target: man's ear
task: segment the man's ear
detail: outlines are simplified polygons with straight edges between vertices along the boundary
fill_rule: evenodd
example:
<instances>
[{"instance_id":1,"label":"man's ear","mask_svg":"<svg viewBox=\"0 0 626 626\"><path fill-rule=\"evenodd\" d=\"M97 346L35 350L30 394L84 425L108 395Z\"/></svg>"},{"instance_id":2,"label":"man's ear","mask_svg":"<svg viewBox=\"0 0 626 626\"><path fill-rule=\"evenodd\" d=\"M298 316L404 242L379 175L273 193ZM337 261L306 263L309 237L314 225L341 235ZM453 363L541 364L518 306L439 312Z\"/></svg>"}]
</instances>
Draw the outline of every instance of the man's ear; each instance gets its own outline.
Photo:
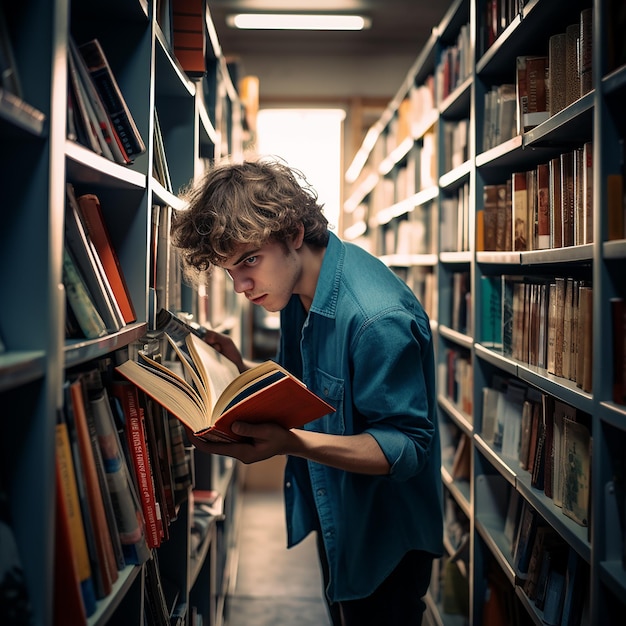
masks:
<instances>
[{"instance_id":1,"label":"man's ear","mask_svg":"<svg viewBox=\"0 0 626 626\"><path fill-rule=\"evenodd\" d=\"M294 249L298 250L302 246L304 239L304 225L300 224L298 228L298 232L294 237L293 241L293 245Z\"/></svg>"}]
</instances>

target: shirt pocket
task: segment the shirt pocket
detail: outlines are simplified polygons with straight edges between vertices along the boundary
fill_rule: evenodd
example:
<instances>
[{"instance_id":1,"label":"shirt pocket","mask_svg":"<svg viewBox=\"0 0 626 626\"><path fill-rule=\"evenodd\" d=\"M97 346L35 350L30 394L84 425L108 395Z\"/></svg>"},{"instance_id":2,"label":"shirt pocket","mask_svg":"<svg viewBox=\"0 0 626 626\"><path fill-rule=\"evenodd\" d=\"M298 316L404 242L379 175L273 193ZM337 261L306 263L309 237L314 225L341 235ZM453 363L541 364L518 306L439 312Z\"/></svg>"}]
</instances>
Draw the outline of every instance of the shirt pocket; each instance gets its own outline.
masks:
<instances>
[{"instance_id":1,"label":"shirt pocket","mask_svg":"<svg viewBox=\"0 0 626 626\"><path fill-rule=\"evenodd\" d=\"M344 397L344 380L335 377L319 369L316 369L315 384L313 391L334 408L335 412L323 417L315 422L316 430L330 434L344 434L345 430L345 419L343 407Z\"/></svg>"}]
</instances>

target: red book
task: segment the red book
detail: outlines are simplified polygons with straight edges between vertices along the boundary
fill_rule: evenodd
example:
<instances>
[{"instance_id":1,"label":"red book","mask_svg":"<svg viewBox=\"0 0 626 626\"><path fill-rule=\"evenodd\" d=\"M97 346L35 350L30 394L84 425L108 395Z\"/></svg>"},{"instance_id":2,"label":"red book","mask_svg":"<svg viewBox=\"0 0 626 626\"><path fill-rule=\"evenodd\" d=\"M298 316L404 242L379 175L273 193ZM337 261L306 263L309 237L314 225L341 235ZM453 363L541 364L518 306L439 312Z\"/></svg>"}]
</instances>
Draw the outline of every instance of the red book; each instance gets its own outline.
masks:
<instances>
[{"instance_id":1,"label":"red book","mask_svg":"<svg viewBox=\"0 0 626 626\"><path fill-rule=\"evenodd\" d=\"M146 540L150 548L159 547L163 535L161 518L155 495L155 491L149 454L145 432L143 411L140 407L137 388L132 384L121 381L115 381L112 386L113 395L120 401L126 421L124 430L126 434L128 447L136 479L137 487L146 524Z\"/></svg>"},{"instance_id":2,"label":"red book","mask_svg":"<svg viewBox=\"0 0 626 626\"><path fill-rule=\"evenodd\" d=\"M98 197L93 194L84 194L77 198L78 206L86 228L99 256L124 320L127 324L136 320L136 316L126 281L116 251L112 244L104 219Z\"/></svg>"}]
</instances>

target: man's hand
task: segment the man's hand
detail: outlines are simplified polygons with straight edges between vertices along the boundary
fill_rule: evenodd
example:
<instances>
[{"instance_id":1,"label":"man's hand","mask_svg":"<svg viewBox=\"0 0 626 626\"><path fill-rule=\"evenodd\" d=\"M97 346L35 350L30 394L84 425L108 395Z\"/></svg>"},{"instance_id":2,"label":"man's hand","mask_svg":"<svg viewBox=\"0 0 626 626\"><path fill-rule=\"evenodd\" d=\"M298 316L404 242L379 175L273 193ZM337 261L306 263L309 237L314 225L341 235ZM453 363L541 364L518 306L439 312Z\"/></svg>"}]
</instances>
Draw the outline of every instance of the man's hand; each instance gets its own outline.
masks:
<instances>
[{"instance_id":1,"label":"man's hand","mask_svg":"<svg viewBox=\"0 0 626 626\"><path fill-rule=\"evenodd\" d=\"M187 432L190 442L199 450L206 453L218 454L235 458L241 461L245 464L249 464L267 459L274 456L286 454L289 448L289 443L293 438L293 432L273 423L255 424L237 422L232 425L233 432L246 438L245 442L221 443L207 441L196 436L187 428Z\"/></svg>"},{"instance_id":2,"label":"man's hand","mask_svg":"<svg viewBox=\"0 0 626 626\"><path fill-rule=\"evenodd\" d=\"M240 373L247 369L248 369L239 350L232 339L229 335L222 334L212 330L207 330L207 331L203 338L204 341L235 364L237 367Z\"/></svg>"}]
</instances>

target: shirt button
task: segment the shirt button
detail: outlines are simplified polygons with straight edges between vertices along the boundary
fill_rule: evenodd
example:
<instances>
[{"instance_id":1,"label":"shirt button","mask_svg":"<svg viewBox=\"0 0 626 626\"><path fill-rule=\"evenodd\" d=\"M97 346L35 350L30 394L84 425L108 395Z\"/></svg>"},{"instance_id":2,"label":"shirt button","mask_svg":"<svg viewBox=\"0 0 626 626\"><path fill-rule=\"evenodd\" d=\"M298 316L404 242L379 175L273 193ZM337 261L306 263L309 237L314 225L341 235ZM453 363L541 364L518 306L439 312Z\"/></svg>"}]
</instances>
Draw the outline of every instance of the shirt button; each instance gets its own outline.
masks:
<instances>
[{"instance_id":1,"label":"shirt button","mask_svg":"<svg viewBox=\"0 0 626 626\"><path fill-rule=\"evenodd\" d=\"M330 389L326 388L324 390L324 395L328 396L329 392L329 390Z\"/></svg>"},{"instance_id":2,"label":"shirt button","mask_svg":"<svg viewBox=\"0 0 626 626\"><path fill-rule=\"evenodd\" d=\"M318 489L317 491L317 495L320 496L325 496L326 492L326 490L324 489Z\"/></svg>"},{"instance_id":3,"label":"shirt button","mask_svg":"<svg viewBox=\"0 0 626 626\"><path fill-rule=\"evenodd\" d=\"M286 482L285 486L287 487L285 488L291 488L292 485L291 482Z\"/></svg>"}]
</instances>

